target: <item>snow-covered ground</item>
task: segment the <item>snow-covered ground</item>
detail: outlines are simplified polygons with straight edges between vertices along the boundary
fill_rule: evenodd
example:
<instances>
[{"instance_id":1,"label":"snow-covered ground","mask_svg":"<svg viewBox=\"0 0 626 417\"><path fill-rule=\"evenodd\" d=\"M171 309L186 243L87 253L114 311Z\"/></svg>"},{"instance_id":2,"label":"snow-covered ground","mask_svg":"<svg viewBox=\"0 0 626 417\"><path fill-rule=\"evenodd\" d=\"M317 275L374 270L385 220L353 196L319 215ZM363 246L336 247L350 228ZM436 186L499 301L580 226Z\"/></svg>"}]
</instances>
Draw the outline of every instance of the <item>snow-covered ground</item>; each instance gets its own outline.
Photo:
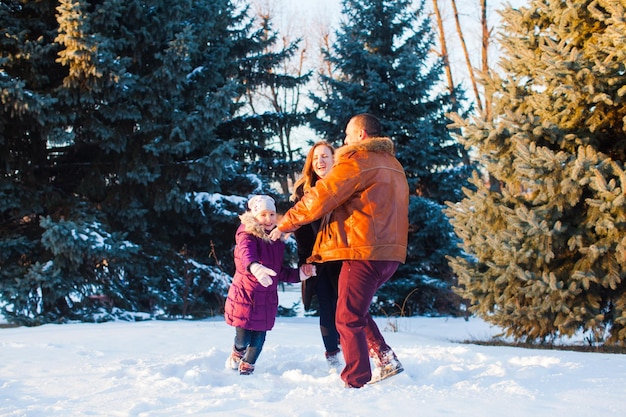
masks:
<instances>
[{"instance_id":1,"label":"snow-covered ground","mask_svg":"<svg viewBox=\"0 0 626 417\"><path fill-rule=\"evenodd\" d=\"M377 319L379 325L405 367L405 372L382 382L359 389L346 389L338 375L327 371L316 317L278 318L276 327L269 333L254 375L243 377L223 366L232 346L234 331L219 318L199 321L157 321L54 325L0 329L0 416L237 416L307 417L358 416L394 417L399 416L533 416L623 416L626 409L626 355L589 353L482 346L459 343L465 340L487 340L501 331L478 319L414 318ZM289 307L297 292L281 294L281 304Z\"/></svg>"}]
</instances>

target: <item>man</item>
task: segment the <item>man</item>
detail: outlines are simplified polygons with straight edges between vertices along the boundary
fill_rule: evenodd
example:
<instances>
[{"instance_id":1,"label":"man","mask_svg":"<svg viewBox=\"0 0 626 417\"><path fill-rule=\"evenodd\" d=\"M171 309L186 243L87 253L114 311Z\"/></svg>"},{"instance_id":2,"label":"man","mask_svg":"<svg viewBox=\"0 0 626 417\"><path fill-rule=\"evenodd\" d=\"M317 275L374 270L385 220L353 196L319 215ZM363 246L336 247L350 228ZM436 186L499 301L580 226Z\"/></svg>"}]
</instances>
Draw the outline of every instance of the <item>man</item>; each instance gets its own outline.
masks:
<instances>
[{"instance_id":1,"label":"man","mask_svg":"<svg viewBox=\"0 0 626 417\"><path fill-rule=\"evenodd\" d=\"M295 206L288 210L269 237L275 240L284 232L291 232L304 225L323 217L322 224L309 262L342 261L339 283L336 321L346 365L341 376L347 387L359 388L369 382L375 382L403 371L402 365L386 342L368 311L375 293L393 274L406 259L408 228L408 210L409 190L404 170L394 155L394 144L389 138L381 137L380 121L371 114L358 114L351 119L346 128L345 146L337 150L333 168L309 190ZM372 377L369 356L373 358L378 374Z\"/></svg>"}]
</instances>

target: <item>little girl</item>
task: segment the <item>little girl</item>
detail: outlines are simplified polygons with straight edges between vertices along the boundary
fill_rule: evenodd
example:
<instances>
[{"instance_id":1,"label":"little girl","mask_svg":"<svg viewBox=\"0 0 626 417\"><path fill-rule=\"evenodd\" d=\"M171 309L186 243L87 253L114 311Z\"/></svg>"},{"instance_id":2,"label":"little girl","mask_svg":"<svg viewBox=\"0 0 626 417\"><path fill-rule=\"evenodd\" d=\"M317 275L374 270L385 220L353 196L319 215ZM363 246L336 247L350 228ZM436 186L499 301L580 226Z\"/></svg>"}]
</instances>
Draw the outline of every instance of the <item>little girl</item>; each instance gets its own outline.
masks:
<instances>
[{"instance_id":1,"label":"little girl","mask_svg":"<svg viewBox=\"0 0 626 417\"><path fill-rule=\"evenodd\" d=\"M273 199L265 195L255 195L248 202L249 210L240 216L241 223L235 235L236 245L234 251L234 258L236 269L227 297L224 316L227 324L236 327L233 350L226 362L227 367L239 371L239 375L248 375L253 373L255 365L264 344L267 332L273 328L278 308L278 295L277 286L279 281L293 283L297 283L315 274L315 266L308 264L302 265L300 269L283 266L285 245L283 240L272 241L267 234L276 226L276 207Z\"/></svg>"}]
</instances>

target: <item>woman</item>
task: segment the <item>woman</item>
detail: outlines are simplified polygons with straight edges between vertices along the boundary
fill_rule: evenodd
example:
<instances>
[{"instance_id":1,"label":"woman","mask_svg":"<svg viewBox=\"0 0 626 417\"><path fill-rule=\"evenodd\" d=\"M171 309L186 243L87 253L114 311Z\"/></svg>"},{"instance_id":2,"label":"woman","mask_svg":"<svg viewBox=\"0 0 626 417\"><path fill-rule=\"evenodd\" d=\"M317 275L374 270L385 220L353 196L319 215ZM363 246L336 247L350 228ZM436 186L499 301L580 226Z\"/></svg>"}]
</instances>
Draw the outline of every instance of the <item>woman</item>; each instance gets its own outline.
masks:
<instances>
[{"instance_id":1,"label":"woman","mask_svg":"<svg viewBox=\"0 0 626 417\"><path fill-rule=\"evenodd\" d=\"M341 262L329 262L316 265L317 275L307 280L302 282L302 298L305 311L310 311L313 295L316 295L319 307L320 329L325 349L325 355L330 371L340 372L343 366L339 346L339 337L335 323L335 316L337 300L338 277L341 267ZM301 177L295 184L291 199L294 203L300 200L309 189L314 186L318 179L322 178L331 170L334 160L334 149L328 142L321 141L314 144L307 155ZM320 225L321 219L296 230L294 236L297 241L299 265L303 265L311 254Z\"/></svg>"}]
</instances>

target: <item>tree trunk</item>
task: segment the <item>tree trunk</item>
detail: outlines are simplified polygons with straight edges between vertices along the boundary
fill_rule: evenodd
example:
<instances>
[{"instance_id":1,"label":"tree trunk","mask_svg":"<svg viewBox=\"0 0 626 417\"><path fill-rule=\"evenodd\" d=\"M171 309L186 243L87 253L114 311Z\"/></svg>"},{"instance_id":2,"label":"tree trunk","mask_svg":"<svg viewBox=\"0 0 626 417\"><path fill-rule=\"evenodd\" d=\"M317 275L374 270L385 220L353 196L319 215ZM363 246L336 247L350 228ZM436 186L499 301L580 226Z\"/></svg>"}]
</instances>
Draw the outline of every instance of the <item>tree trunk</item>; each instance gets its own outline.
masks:
<instances>
[{"instance_id":1,"label":"tree trunk","mask_svg":"<svg viewBox=\"0 0 626 417\"><path fill-rule=\"evenodd\" d=\"M456 102L455 86L453 80L447 47L447 43L445 37L445 32L442 18L437 0L433 0L433 5L436 16L439 33L440 42L441 48L441 54L443 61L448 84L448 87L453 101Z\"/></svg>"},{"instance_id":2,"label":"tree trunk","mask_svg":"<svg viewBox=\"0 0 626 417\"><path fill-rule=\"evenodd\" d=\"M483 108L482 102L478 88L474 71L467 48L465 40L460 23L456 0L451 0L457 32L458 33L461 44L465 58L472 87L476 98L476 104L479 111L482 112ZM486 0L481 0L482 2L486 4Z\"/></svg>"},{"instance_id":3,"label":"tree trunk","mask_svg":"<svg viewBox=\"0 0 626 417\"><path fill-rule=\"evenodd\" d=\"M491 33L488 26L487 15L487 0L481 0L481 16L482 38L482 65L481 70L483 74L487 75L489 71L488 55L488 51ZM486 90L484 93L484 116L486 120L491 120L491 95Z\"/></svg>"}]
</instances>

